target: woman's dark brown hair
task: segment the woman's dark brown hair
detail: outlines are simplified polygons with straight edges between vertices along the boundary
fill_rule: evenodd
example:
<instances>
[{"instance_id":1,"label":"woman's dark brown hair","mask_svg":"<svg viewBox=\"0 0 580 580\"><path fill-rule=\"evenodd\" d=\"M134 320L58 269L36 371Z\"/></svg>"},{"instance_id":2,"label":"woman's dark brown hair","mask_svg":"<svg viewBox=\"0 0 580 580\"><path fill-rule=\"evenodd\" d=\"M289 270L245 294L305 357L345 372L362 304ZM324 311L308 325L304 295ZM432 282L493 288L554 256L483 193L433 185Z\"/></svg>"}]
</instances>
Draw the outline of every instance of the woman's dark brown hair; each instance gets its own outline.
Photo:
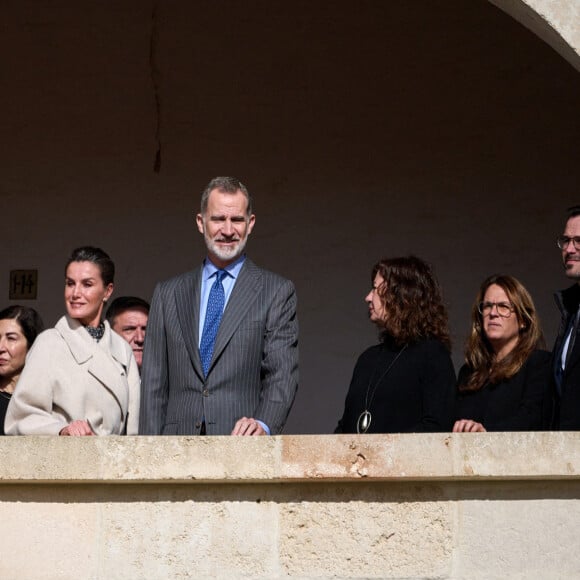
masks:
<instances>
[{"instance_id":1,"label":"woman's dark brown hair","mask_svg":"<svg viewBox=\"0 0 580 580\"><path fill-rule=\"evenodd\" d=\"M390 337L400 346L423 339L432 338L439 340L450 350L451 344L448 326L448 314L443 302L441 289L431 268L426 262L415 256L384 258L373 267L372 274L373 284L377 272L385 281L377 289L378 295L382 303L385 313L381 326L384 330L382 338Z\"/></svg>"},{"instance_id":2,"label":"woman's dark brown hair","mask_svg":"<svg viewBox=\"0 0 580 580\"><path fill-rule=\"evenodd\" d=\"M99 269L104 286L107 286L114 282L115 270L114 263L106 252L100 248L91 246L85 246L74 249L65 266L65 277L69 265L74 262L90 262L96 265Z\"/></svg>"},{"instance_id":3,"label":"woman's dark brown hair","mask_svg":"<svg viewBox=\"0 0 580 580\"><path fill-rule=\"evenodd\" d=\"M18 323L27 342L27 347L29 350L39 333L43 331L44 327L43 321L37 311L29 307L18 305L12 305L0 311L0 320L11 319L9 320L14 320Z\"/></svg>"},{"instance_id":4,"label":"woman's dark brown hair","mask_svg":"<svg viewBox=\"0 0 580 580\"><path fill-rule=\"evenodd\" d=\"M458 386L460 391L473 391L481 389L487 382L494 384L507 380L516 374L522 367L532 352L543 345L544 341L540 322L531 296L521 282L512 276L496 274L487 278L482 284L472 307L471 320L472 318L471 332L466 344L465 357L466 363L472 371L466 383ZM483 301L486 291L492 285L496 285L503 289L514 309L512 315L516 316L520 328L519 339L511 352L499 361L496 360L495 353L483 330L483 317L478 308L479 304Z\"/></svg>"}]
</instances>

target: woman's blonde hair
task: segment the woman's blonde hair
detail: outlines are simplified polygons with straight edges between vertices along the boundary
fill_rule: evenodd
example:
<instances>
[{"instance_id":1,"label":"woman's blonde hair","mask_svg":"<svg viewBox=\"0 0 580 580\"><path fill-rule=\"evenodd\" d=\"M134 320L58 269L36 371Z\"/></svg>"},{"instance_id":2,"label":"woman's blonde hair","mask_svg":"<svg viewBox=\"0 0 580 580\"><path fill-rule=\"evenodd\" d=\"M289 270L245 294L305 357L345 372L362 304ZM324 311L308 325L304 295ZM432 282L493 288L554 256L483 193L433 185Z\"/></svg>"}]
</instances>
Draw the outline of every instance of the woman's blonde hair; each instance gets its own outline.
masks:
<instances>
[{"instance_id":1,"label":"woman's blonde hair","mask_svg":"<svg viewBox=\"0 0 580 580\"><path fill-rule=\"evenodd\" d=\"M467 382L459 386L459 391L473 391L481 389L488 382L494 384L511 378L520 370L530 355L535 349L544 345L544 340L540 322L531 296L522 283L513 276L496 274L487 278L482 284L472 307L471 320L472 318L471 332L466 344L465 357L466 363L472 371ZM495 353L483 330L483 317L479 310L479 305L483 301L486 291L492 285L496 285L503 289L513 307L520 328L518 341L512 351L499 361L495 361Z\"/></svg>"}]
</instances>

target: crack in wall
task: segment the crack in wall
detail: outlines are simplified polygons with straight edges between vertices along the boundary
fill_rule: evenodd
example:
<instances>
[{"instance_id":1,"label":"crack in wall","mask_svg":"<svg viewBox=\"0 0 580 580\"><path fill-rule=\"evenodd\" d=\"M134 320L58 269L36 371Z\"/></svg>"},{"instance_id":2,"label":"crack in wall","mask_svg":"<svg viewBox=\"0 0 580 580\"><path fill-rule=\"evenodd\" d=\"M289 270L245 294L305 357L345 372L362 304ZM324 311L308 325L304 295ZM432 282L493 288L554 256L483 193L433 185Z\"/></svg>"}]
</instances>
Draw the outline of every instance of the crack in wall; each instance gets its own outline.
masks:
<instances>
[{"instance_id":1,"label":"crack in wall","mask_svg":"<svg viewBox=\"0 0 580 580\"><path fill-rule=\"evenodd\" d=\"M154 0L152 7L150 40L149 51L149 64L154 100L155 131L154 136L156 147L153 169L155 173L159 173L161 168L161 108L160 85L160 72L157 63L156 57L157 53L159 29L158 26L158 0Z\"/></svg>"}]
</instances>

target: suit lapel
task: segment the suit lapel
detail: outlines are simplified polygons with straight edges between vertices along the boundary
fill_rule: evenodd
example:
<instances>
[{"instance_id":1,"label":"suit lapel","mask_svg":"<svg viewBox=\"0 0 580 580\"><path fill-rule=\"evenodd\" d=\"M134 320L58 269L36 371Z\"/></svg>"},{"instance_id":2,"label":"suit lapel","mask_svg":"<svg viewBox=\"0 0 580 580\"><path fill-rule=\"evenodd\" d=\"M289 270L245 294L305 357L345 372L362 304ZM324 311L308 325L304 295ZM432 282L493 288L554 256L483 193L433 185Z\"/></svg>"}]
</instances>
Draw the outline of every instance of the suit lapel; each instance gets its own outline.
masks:
<instances>
[{"instance_id":1,"label":"suit lapel","mask_svg":"<svg viewBox=\"0 0 580 580\"><path fill-rule=\"evenodd\" d=\"M260 269L250 260L247 257L236 281L222 318L215 343L209 372L220 355L228 343L249 309L256 299L262 286L262 277Z\"/></svg>"},{"instance_id":2,"label":"suit lapel","mask_svg":"<svg viewBox=\"0 0 580 580\"><path fill-rule=\"evenodd\" d=\"M576 335L573 344L570 344L569 349L567 356L566 364L564 372L566 376L573 367L577 366L580 361L580 336L577 336L578 330L574 334Z\"/></svg>"},{"instance_id":3,"label":"suit lapel","mask_svg":"<svg viewBox=\"0 0 580 580\"><path fill-rule=\"evenodd\" d=\"M563 347L571 326L571 333L567 351L564 375L566 376L569 370L577 364L580 359L579 324L579 319L580 287L576 284L560 293L555 295L558 307L565 316L565 321L560 329L561 339L554 349L555 369L559 366Z\"/></svg>"},{"instance_id":4,"label":"suit lapel","mask_svg":"<svg viewBox=\"0 0 580 580\"><path fill-rule=\"evenodd\" d=\"M200 295L202 268L200 267L181 280L175 291L176 308L179 321L187 350L195 370L201 377L203 374L199 352L199 327Z\"/></svg>"}]
</instances>

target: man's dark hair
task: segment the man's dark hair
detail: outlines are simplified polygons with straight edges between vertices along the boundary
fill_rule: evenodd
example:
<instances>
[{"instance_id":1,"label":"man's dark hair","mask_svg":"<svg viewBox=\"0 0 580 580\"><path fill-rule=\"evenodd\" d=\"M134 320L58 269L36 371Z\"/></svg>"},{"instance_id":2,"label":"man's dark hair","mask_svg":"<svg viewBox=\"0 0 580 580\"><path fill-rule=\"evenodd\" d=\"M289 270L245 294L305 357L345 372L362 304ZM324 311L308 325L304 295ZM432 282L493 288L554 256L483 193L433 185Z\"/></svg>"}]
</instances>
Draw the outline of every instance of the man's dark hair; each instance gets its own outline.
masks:
<instances>
[{"instance_id":1,"label":"man's dark hair","mask_svg":"<svg viewBox=\"0 0 580 580\"><path fill-rule=\"evenodd\" d=\"M568 208L567 207L566 213L567 219L580 215L580 205L575 205Z\"/></svg>"},{"instance_id":2,"label":"man's dark hair","mask_svg":"<svg viewBox=\"0 0 580 580\"><path fill-rule=\"evenodd\" d=\"M115 318L127 310L142 310L149 314L150 306L148 302L138 297L132 296L121 296L113 300L108 307L106 314L106 318L110 325L113 325Z\"/></svg>"}]
</instances>

